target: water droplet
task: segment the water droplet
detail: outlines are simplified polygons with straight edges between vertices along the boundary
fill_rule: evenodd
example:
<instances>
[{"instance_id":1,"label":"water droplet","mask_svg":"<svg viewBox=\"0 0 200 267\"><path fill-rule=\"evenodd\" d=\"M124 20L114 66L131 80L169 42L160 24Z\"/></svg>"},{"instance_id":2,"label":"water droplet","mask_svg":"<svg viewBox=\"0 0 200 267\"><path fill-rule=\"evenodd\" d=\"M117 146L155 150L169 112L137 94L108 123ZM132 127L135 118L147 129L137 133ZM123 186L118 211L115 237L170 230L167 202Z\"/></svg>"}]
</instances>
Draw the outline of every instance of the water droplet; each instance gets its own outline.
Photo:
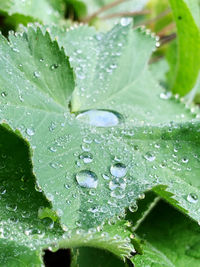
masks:
<instances>
[{"instance_id":1,"label":"water droplet","mask_svg":"<svg viewBox=\"0 0 200 267\"><path fill-rule=\"evenodd\" d=\"M3 97L6 97L7 95L7 91L6 93L5 91L1 93L2 98Z\"/></svg>"},{"instance_id":2,"label":"water droplet","mask_svg":"<svg viewBox=\"0 0 200 267\"><path fill-rule=\"evenodd\" d=\"M189 160L187 158L183 158L182 161L182 162L186 164L186 162L187 164Z\"/></svg>"},{"instance_id":3,"label":"water droplet","mask_svg":"<svg viewBox=\"0 0 200 267\"><path fill-rule=\"evenodd\" d=\"M118 124L122 118L122 116L118 113L113 111L103 110L87 110L89 111L85 111L77 115L77 119L94 126L99 127L109 127L118 125Z\"/></svg>"},{"instance_id":4,"label":"water droplet","mask_svg":"<svg viewBox=\"0 0 200 267\"><path fill-rule=\"evenodd\" d=\"M132 19L128 17L123 17L125 18L121 18L120 23L122 26L126 26L130 24L132 20Z\"/></svg>"},{"instance_id":5,"label":"water droplet","mask_svg":"<svg viewBox=\"0 0 200 267\"><path fill-rule=\"evenodd\" d=\"M33 129L29 128L28 129L27 127L26 132L29 136L33 136L35 133L35 131Z\"/></svg>"},{"instance_id":6,"label":"water droplet","mask_svg":"<svg viewBox=\"0 0 200 267\"><path fill-rule=\"evenodd\" d=\"M190 203L197 203L198 199L198 198L197 194L193 193L189 193L191 194L188 194L187 199Z\"/></svg>"},{"instance_id":7,"label":"water droplet","mask_svg":"<svg viewBox=\"0 0 200 267\"><path fill-rule=\"evenodd\" d=\"M102 174L102 176L105 180L109 180L110 179L108 175L104 174Z\"/></svg>"},{"instance_id":8,"label":"water droplet","mask_svg":"<svg viewBox=\"0 0 200 267\"><path fill-rule=\"evenodd\" d=\"M84 152L78 157L83 160L83 162L87 164L87 163L91 163L93 160L93 155L91 153L87 152Z\"/></svg>"},{"instance_id":9,"label":"water droplet","mask_svg":"<svg viewBox=\"0 0 200 267\"><path fill-rule=\"evenodd\" d=\"M50 66L50 70L54 70L58 68L60 66L57 64L53 64Z\"/></svg>"},{"instance_id":10,"label":"water droplet","mask_svg":"<svg viewBox=\"0 0 200 267\"><path fill-rule=\"evenodd\" d=\"M98 178L95 173L89 170L83 170L79 172L76 175L76 179L78 183L81 187L90 188L96 188L98 183Z\"/></svg>"},{"instance_id":11,"label":"water droplet","mask_svg":"<svg viewBox=\"0 0 200 267\"><path fill-rule=\"evenodd\" d=\"M121 199L125 197L125 194L123 190L119 188L115 188L117 189L113 191L110 193L110 196L118 199Z\"/></svg>"},{"instance_id":12,"label":"water droplet","mask_svg":"<svg viewBox=\"0 0 200 267\"><path fill-rule=\"evenodd\" d=\"M167 92L163 92L160 94L160 98L166 100L170 98L171 98L172 94L170 91L165 91Z\"/></svg>"},{"instance_id":13,"label":"water droplet","mask_svg":"<svg viewBox=\"0 0 200 267\"><path fill-rule=\"evenodd\" d=\"M39 78L40 77L40 73L36 71L33 73L33 74L35 78Z\"/></svg>"},{"instance_id":14,"label":"water droplet","mask_svg":"<svg viewBox=\"0 0 200 267\"><path fill-rule=\"evenodd\" d=\"M145 198L145 194L143 193L141 194L139 194L138 198L142 200L143 199Z\"/></svg>"},{"instance_id":15,"label":"water droplet","mask_svg":"<svg viewBox=\"0 0 200 267\"><path fill-rule=\"evenodd\" d=\"M52 152L56 152L57 150L57 148L55 147L49 147L49 150Z\"/></svg>"},{"instance_id":16,"label":"water droplet","mask_svg":"<svg viewBox=\"0 0 200 267\"><path fill-rule=\"evenodd\" d=\"M155 160L156 157L150 152L147 152L144 156L145 159L151 162Z\"/></svg>"},{"instance_id":17,"label":"water droplet","mask_svg":"<svg viewBox=\"0 0 200 267\"><path fill-rule=\"evenodd\" d=\"M137 204L133 204L135 205L129 206L130 213L131 212L135 212L139 209L138 208Z\"/></svg>"},{"instance_id":18,"label":"water droplet","mask_svg":"<svg viewBox=\"0 0 200 267\"><path fill-rule=\"evenodd\" d=\"M8 204L7 206L6 204L6 209L10 211L16 211L17 209L17 205L15 204Z\"/></svg>"},{"instance_id":19,"label":"water droplet","mask_svg":"<svg viewBox=\"0 0 200 267\"><path fill-rule=\"evenodd\" d=\"M117 163L115 164L110 167L110 171L113 176L118 177L124 177L126 175L127 171L127 169L125 165L121 163Z\"/></svg>"}]
</instances>

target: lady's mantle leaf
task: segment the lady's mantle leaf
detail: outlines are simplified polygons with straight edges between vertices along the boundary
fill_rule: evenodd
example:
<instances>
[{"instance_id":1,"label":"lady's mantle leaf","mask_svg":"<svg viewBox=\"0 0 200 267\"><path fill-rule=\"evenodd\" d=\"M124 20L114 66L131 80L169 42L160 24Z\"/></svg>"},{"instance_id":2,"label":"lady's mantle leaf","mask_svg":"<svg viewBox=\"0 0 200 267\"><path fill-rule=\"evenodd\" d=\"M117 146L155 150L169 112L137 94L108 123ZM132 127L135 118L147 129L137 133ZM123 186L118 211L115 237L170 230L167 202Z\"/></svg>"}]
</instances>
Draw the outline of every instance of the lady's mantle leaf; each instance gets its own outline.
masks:
<instances>
[{"instance_id":1,"label":"lady's mantle leaf","mask_svg":"<svg viewBox=\"0 0 200 267\"><path fill-rule=\"evenodd\" d=\"M5 121L11 126L13 130L18 129L23 137L29 142L32 150L33 171L37 179L38 185L52 204L65 230L77 228L89 229L102 223L118 214L124 215L124 208L130 206L133 211L137 200L145 191L155 187L157 192L170 201L188 212L194 219L199 220L198 208L200 208L198 187L199 163L199 122L193 123L195 116L175 99L167 99L168 95L162 92L147 70L147 62L155 43L151 37L137 29L133 31L130 25L123 24L115 27L108 33L100 37L92 31L92 35L88 34L83 41L84 47L78 48L80 36L78 34L83 28L58 35L59 44L63 46L75 70L76 87L74 91L74 75L63 50L59 50L57 42L51 42L48 32L44 35L39 28L35 30L31 28L21 35L10 35L8 43L2 36L0 42L0 58L1 122ZM71 110L79 112L75 114L69 112L69 103L72 95ZM65 35L73 37L64 45ZM172 198L164 192L163 188L173 194ZM78 113L86 109L90 111Z\"/></svg>"}]
</instances>

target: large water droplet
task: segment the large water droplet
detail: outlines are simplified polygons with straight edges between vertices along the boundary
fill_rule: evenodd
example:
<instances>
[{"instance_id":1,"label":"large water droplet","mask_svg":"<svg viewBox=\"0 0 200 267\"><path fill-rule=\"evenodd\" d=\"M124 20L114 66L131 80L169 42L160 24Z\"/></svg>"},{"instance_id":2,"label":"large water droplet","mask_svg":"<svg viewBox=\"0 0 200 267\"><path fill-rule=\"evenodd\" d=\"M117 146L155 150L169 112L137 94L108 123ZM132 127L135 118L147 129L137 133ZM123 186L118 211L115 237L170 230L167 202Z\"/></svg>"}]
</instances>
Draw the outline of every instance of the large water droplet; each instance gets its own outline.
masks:
<instances>
[{"instance_id":1,"label":"large water droplet","mask_svg":"<svg viewBox=\"0 0 200 267\"><path fill-rule=\"evenodd\" d=\"M7 91L6 93L5 91L1 93L2 98L3 97L6 97L7 95Z\"/></svg>"},{"instance_id":2,"label":"large water droplet","mask_svg":"<svg viewBox=\"0 0 200 267\"><path fill-rule=\"evenodd\" d=\"M113 176L117 177L121 178L119 177L124 177L126 175L127 171L127 169L125 165L121 163L117 163L115 164L110 167L110 171Z\"/></svg>"},{"instance_id":3,"label":"large water droplet","mask_svg":"<svg viewBox=\"0 0 200 267\"><path fill-rule=\"evenodd\" d=\"M98 178L95 173L89 170L83 170L79 172L76 175L76 179L78 183L81 187L90 188L96 188L98 183Z\"/></svg>"},{"instance_id":4,"label":"large water droplet","mask_svg":"<svg viewBox=\"0 0 200 267\"><path fill-rule=\"evenodd\" d=\"M197 194L193 193L189 193L191 194L188 194L187 199L190 203L197 203L198 199L198 198Z\"/></svg>"},{"instance_id":5,"label":"large water droplet","mask_svg":"<svg viewBox=\"0 0 200 267\"><path fill-rule=\"evenodd\" d=\"M77 119L94 126L99 127L110 127L118 125L118 124L122 118L122 117L123 116L116 112L107 110L87 110L89 111L85 111L77 115Z\"/></svg>"},{"instance_id":6,"label":"large water droplet","mask_svg":"<svg viewBox=\"0 0 200 267\"><path fill-rule=\"evenodd\" d=\"M82 152L84 153L80 154L79 158L83 160L83 162L87 164L87 163L91 163L93 160L93 155L91 153L87 152Z\"/></svg>"}]
</instances>

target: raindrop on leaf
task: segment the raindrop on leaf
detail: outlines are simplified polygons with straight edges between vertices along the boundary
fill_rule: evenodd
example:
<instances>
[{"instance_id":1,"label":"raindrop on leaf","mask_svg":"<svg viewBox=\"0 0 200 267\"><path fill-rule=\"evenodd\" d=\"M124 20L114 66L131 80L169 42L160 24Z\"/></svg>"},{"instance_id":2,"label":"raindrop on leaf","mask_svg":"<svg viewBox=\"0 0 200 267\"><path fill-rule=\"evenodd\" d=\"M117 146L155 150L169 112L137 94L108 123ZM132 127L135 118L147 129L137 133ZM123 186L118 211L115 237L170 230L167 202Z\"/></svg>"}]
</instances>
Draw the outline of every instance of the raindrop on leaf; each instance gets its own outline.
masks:
<instances>
[{"instance_id":1,"label":"raindrop on leaf","mask_svg":"<svg viewBox=\"0 0 200 267\"><path fill-rule=\"evenodd\" d=\"M89 170L83 170L79 172L76 175L76 179L78 183L81 187L90 188L96 188L98 184L98 179L97 175L93 172Z\"/></svg>"}]
</instances>

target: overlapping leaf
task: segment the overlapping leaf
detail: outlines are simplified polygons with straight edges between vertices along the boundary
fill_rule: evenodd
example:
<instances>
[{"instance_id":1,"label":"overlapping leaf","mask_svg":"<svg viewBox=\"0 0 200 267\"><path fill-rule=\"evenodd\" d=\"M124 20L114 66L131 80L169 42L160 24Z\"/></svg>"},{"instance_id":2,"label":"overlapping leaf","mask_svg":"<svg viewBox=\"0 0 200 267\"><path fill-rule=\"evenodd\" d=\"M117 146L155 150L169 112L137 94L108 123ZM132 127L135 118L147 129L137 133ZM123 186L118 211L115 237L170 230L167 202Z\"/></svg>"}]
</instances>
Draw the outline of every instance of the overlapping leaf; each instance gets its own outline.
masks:
<instances>
[{"instance_id":1,"label":"overlapping leaf","mask_svg":"<svg viewBox=\"0 0 200 267\"><path fill-rule=\"evenodd\" d=\"M200 251L200 233L199 226L177 211L171 207L166 204L161 202L153 211L147 218L147 220L141 224L138 230L138 234L144 239L144 250L143 255L137 255L134 257L132 259L136 267L143 266L155 266L162 267L167 266L178 267L191 265L190 266L195 267L199 265Z\"/></svg>"}]
</instances>

